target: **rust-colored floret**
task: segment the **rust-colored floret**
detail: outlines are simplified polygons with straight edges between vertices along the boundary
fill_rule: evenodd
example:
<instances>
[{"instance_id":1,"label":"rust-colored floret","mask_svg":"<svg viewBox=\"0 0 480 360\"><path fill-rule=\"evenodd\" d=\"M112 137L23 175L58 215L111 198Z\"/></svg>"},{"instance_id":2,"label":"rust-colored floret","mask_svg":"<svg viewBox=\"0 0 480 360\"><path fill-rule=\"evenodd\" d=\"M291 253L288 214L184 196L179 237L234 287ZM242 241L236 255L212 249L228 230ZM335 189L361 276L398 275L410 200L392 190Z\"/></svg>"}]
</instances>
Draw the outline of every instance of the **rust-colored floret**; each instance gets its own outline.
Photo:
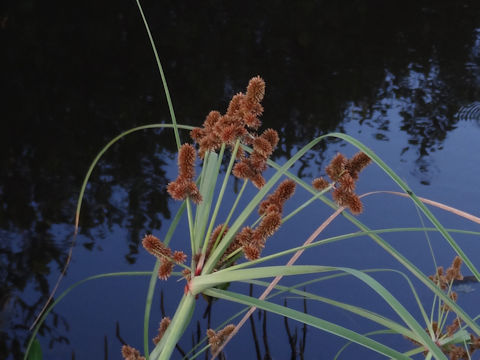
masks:
<instances>
[{"instance_id":1,"label":"rust-colored floret","mask_svg":"<svg viewBox=\"0 0 480 360\"><path fill-rule=\"evenodd\" d=\"M173 270L174 264L173 262L169 261L164 261L160 266L158 272L158 277L163 280L167 280L168 278L171 274Z\"/></svg>"},{"instance_id":2,"label":"rust-colored floret","mask_svg":"<svg viewBox=\"0 0 480 360\"><path fill-rule=\"evenodd\" d=\"M273 212L265 215L255 231L255 235L260 239L264 240L271 236L277 231L281 224L281 214L278 212Z\"/></svg>"},{"instance_id":3,"label":"rust-colored floret","mask_svg":"<svg viewBox=\"0 0 480 360\"><path fill-rule=\"evenodd\" d=\"M175 263L183 263L186 259L186 255L181 251L175 251L172 255L172 250L164 244L156 237L150 234L143 237L142 244L147 251L151 254L158 258L160 262L160 266L158 271L158 275L160 279L166 280L170 275L173 269Z\"/></svg>"},{"instance_id":4,"label":"rust-colored floret","mask_svg":"<svg viewBox=\"0 0 480 360\"><path fill-rule=\"evenodd\" d=\"M326 172L330 179L335 182L339 180L339 178L345 170L345 167L347 163L347 160L343 154L339 153L337 153L337 154L326 168Z\"/></svg>"},{"instance_id":5,"label":"rust-colored floret","mask_svg":"<svg viewBox=\"0 0 480 360\"><path fill-rule=\"evenodd\" d=\"M319 191L321 191L325 189L329 186L329 182L324 178L322 177L318 177L320 178L315 178L312 182L312 184L313 188Z\"/></svg>"},{"instance_id":6,"label":"rust-colored floret","mask_svg":"<svg viewBox=\"0 0 480 360\"><path fill-rule=\"evenodd\" d=\"M268 141L271 144L272 148L276 148L276 145L277 147L279 141L279 137L277 131L273 129L269 128L262 133L262 137Z\"/></svg>"},{"instance_id":7,"label":"rust-colored floret","mask_svg":"<svg viewBox=\"0 0 480 360\"><path fill-rule=\"evenodd\" d=\"M454 280L463 280L463 276L460 271L460 270L462 263L462 259L458 256L456 256L453 261L451 266L447 269L446 274L446 281L449 283L453 281Z\"/></svg>"},{"instance_id":8,"label":"rust-colored floret","mask_svg":"<svg viewBox=\"0 0 480 360\"><path fill-rule=\"evenodd\" d=\"M270 212L275 210L270 206L274 205L279 213L283 213L283 206L286 201L293 196L296 186L295 181L287 179L280 183L276 190L263 201L261 203L257 212L261 215L265 214L270 208Z\"/></svg>"},{"instance_id":9,"label":"rust-colored floret","mask_svg":"<svg viewBox=\"0 0 480 360\"><path fill-rule=\"evenodd\" d=\"M190 197L197 205L202 199L201 195L194 181L195 173L194 165L195 166L196 153L194 147L189 144L184 144L179 148L178 163L179 174L176 180L168 184L167 190L173 199L178 200L183 200L187 197Z\"/></svg>"},{"instance_id":10,"label":"rust-colored floret","mask_svg":"<svg viewBox=\"0 0 480 360\"><path fill-rule=\"evenodd\" d=\"M214 354L219 350L221 346L232 332L234 331L236 325L230 324L224 328L217 333L212 329L208 329L207 332L208 339L210 347L211 353Z\"/></svg>"},{"instance_id":11,"label":"rust-colored floret","mask_svg":"<svg viewBox=\"0 0 480 360\"><path fill-rule=\"evenodd\" d=\"M141 356L139 351L132 347L128 345L123 345L121 351L124 360L145 360L145 357Z\"/></svg>"},{"instance_id":12,"label":"rust-colored floret","mask_svg":"<svg viewBox=\"0 0 480 360\"><path fill-rule=\"evenodd\" d=\"M256 76L250 80L248 85L247 88L246 97L248 101L258 103L262 101L265 94L265 83L263 79L259 76Z\"/></svg>"},{"instance_id":13,"label":"rust-colored floret","mask_svg":"<svg viewBox=\"0 0 480 360\"><path fill-rule=\"evenodd\" d=\"M173 258L174 262L179 263L181 263L180 264L185 262L187 258L187 255L182 251L174 251L173 256Z\"/></svg>"},{"instance_id":14,"label":"rust-colored floret","mask_svg":"<svg viewBox=\"0 0 480 360\"><path fill-rule=\"evenodd\" d=\"M341 206L348 207L353 214L360 214L363 210L363 206L360 199L355 193L355 183L358 179L358 173L366 166L370 163L370 158L362 152L358 152L351 159L347 159L343 154L339 153L335 156L325 170L327 174L333 183L334 189L332 193L332 197L337 204ZM330 186L324 178L320 177L313 180L312 185L315 189L320 191Z\"/></svg>"},{"instance_id":15,"label":"rust-colored floret","mask_svg":"<svg viewBox=\"0 0 480 360\"><path fill-rule=\"evenodd\" d=\"M150 253L160 259L164 257L171 257L171 249L169 248L161 242L158 238L151 234L147 235L143 238L142 243L143 247Z\"/></svg>"},{"instance_id":16,"label":"rust-colored floret","mask_svg":"<svg viewBox=\"0 0 480 360\"><path fill-rule=\"evenodd\" d=\"M358 173L362 171L365 167L371 163L371 159L364 153L362 152L358 152L347 162L346 167L350 174L354 180L358 180Z\"/></svg>"},{"instance_id":17,"label":"rust-colored floret","mask_svg":"<svg viewBox=\"0 0 480 360\"><path fill-rule=\"evenodd\" d=\"M169 317L163 317L159 325L158 334L157 336L153 338L153 343L156 345L160 342L167 329L170 324L171 320Z\"/></svg>"}]
</instances>

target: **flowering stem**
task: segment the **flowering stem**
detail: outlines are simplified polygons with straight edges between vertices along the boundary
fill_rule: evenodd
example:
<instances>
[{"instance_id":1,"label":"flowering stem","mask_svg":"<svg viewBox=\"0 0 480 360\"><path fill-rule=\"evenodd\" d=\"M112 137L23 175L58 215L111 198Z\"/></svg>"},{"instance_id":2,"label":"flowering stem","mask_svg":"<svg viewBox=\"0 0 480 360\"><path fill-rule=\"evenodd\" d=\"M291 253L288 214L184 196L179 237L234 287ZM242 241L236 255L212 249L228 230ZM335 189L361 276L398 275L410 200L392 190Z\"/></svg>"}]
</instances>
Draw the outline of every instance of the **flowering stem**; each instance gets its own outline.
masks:
<instances>
[{"instance_id":1,"label":"flowering stem","mask_svg":"<svg viewBox=\"0 0 480 360\"><path fill-rule=\"evenodd\" d=\"M240 190L234 203L230 211L219 235L216 240L213 249L215 249L216 248L228 224L237 206L246 187L248 181L249 180L245 179L241 189Z\"/></svg>"},{"instance_id":2,"label":"flowering stem","mask_svg":"<svg viewBox=\"0 0 480 360\"><path fill-rule=\"evenodd\" d=\"M202 250L203 255L206 251L206 250L212 231L221 204L231 171L232 170L236 155L239 145L239 140L237 140L233 151L231 157L222 185L220 192L218 196L214 211L211 217L209 227L206 234L205 239ZM223 142L221 149L222 154L225 148L225 144Z\"/></svg>"}]
</instances>

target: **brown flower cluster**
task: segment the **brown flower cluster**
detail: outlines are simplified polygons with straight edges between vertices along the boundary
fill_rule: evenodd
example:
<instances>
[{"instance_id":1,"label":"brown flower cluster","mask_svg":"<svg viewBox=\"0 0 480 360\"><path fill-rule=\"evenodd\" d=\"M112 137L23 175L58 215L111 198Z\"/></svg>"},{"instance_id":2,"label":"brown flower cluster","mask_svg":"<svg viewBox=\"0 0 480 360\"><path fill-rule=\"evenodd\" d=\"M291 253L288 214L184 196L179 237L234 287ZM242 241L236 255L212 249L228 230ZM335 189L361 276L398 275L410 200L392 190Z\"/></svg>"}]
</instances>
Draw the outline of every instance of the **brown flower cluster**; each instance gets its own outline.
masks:
<instances>
[{"instance_id":1,"label":"brown flower cluster","mask_svg":"<svg viewBox=\"0 0 480 360\"><path fill-rule=\"evenodd\" d=\"M257 76L250 80L247 89L246 94L240 93L234 95L228 107L226 114L222 115L217 111L213 111L208 114L202 128L196 128L191 131L191 136L200 146L199 154L202 159L207 151L214 151L219 149L223 143L233 145L238 138L247 138L250 130L257 130L261 124L259 117L263 112L263 108L260 103L264 97L265 91L265 82L261 77Z\"/></svg>"},{"instance_id":2,"label":"brown flower cluster","mask_svg":"<svg viewBox=\"0 0 480 360\"><path fill-rule=\"evenodd\" d=\"M259 136L255 137L252 141L253 151L249 157L243 156L241 159L235 166L232 173L238 178L244 179L248 179L259 189L264 186L265 180L262 174L267 169L267 161L278 144L279 138L277 132L272 129L267 129Z\"/></svg>"},{"instance_id":3,"label":"brown flower cluster","mask_svg":"<svg viewBox=\"0 0 480 360\"><path fill-rule=\"evenodd\" d=\"M450 266L445 273L443 267L438 267L436 273L429 277L433 282L443 290L447 290L448 295L455 303L458 296L456 292L451 291L450 287L454 280L463 280L463 276L461 273L460 268L462 264L462 259L457 255ZM449 344L442 346L442 352L447 355L448 355L451 360L470 360L473 352L480 349L480 338L470 334L470 340L468 348L452 344ZM439 327L437 322L432 322L432 329L434 333L434 340L437 341L444 338L453 336L461 327L462 321L459 317L455 317L450 325L446 326L445 330ZM450 311L450 308L446 304L442 304L442 311ZM408 339L417 345L421 344L412 339L408 338ZM424 355L428 354L425 350Z\"/></svg>"},{"instance_id":4,"label":"brown flower cluster","mask_svg":"<svg viewBox=\"0 0 480 360\"><path fill-rule=\"evenodd\" d=\"M464 347L451 344L444 347L444 353L450 357L450 360L468 360L475 359L471 356L476 350L480 350L480 337L476 337L472 334L470 334L470 344L469 342L468 350Z\"/></svg>"},{"instance_id":5,"label":"brown flower cluster","mask_svg":"<svg viewBox=\"0 0 480 360\"><path fill-rule=\"evenodd\" d=\"M259 213L262 217L260 224L254 229L247 226L242 229L236 236L226 253L234 251L242 246L245 257L249 260L253 260L258 259L265 245L267 238L272 236L277 231L281 224L283 207L285 202L292 196L295 190L295 182L289 179L282 182L275 191L262 202L259 207Z\"/></svg>"},{"instance_id":6,"label":"brown flower cluster","mask_svg":"<svg viewBox=\"0 0 480 360\"><path fill-rule=\"evenodd\" d=\"M145 360L145 357L140 355L140 352L134 348L128 345L123 345L121 351L124 360Z\"/></svg>"},{"instance_id":7,"label":"brown flower cluster","mask_svg":"<svg viewBox=\"0 0 480 360\"><path fill-rule=\"evenodd\" d=\"M451 360L470 360L473 358L471 356L473 352L480 349L480 337L476 337L470 333L470 342L468 350L464 347L452 344L448 344L441 347L441 349L444 354L448 355ZM461 319L456 317L448 327L447 325L446 333L442 332L437 322L432 322L432 328L435 338L434 336L435 341L449 337L453 335L460 329L461 325ZM407 337L407 339L416 345L421 346L419 342ZM424 356L428 355L428 351L424 351ZM428 333L428 327L426 330Z\"/></svg>"},{"instance_id":8,"label":"brown flower cluster","mask_svg":"<svg viewBox=\"0 0 480 360\"><path fill-rule=\"evenodd\" d=\"M142 241L143 247L151 254L158 258L160 262L160 265L158 273L159 278L165 280L169 277L173 269L175 263L180 264L185 262L187 257L186 254L181 251L176 251L172 252L172 250L164 244L156 237L150 234L145 236Z\"/></svg>"},{"instance_id":9,"label":"brown flower cluster","mask_svg":"<svg viewBox=\"0 0 480 360\"><path fill-rule=\"evenodd\" d=\"M454 280L463 280L463 276L460 271L460 268L462 264L462 259L458 256L456 256L453 261L450 267L444 272L443 266L439 266L435 274L428 277L443 290L447 290L450 287Z\"/></svg>"},{"instance_id":10,"label":"brown flower cluster","mask_svg":"<svg viewBox=\"0 0 480 360\"><path fill-rule=\"evenodd\" d=\"M353 214L360 214L363 210L363 206L358 196L355 192L355 182L358 180L359 174L372 160L363 152L357 152L351 159L347 159L343 154L339 153L335 156L325 170L332 182L335 183L335 187L332 193L332 197L338 205L348 207ZM316 190L323 190L329 186L329 182L322 177L313 180L312 185Z\"/></svg>"},{"instance_id":11,"label":"brown flower cluster","mask_svg":"<svg viewBox=\"0 0 480 360\"><path fill-rule=\"evenodd\" d=\"M202 197L194 181L195 173L195 168L196 152L194 147L189 144L184 144L179 148L178 159L178 165L179 173L176 180L168 184L167 190L174 200L183 200L189 196L195 204L201 203Z\"/></svg>"},{"instance_id":12,"label":"brown flower cluster","mask_svg":"<svg viewBox=\"0 0 480 360\"><path fill-rule=\"evenodd\" d=\"M158 334L157 336L152 339L153 343L156 345L159 343L165 333L167 329L170 324L171 320L169 317L163 317L159 325Z\"/></svg>"},{"instance_id":13,"label":"brown flower cluster","mask_svg":"<svg viewBox=\"0 0 480 360\"><path fill-rule=\"evenodd\" d=\"M258 76L250 80L245 94L239 93L233 97L228 107L226 114L222 115L217 111L211 111L206 118L202 128L196 128L191 131L191 136L199 145L199 155L202 159L207 151L217 151L223 143L233 146L238 138L243 144L253 146L253 153L248 158L240 147L236 157L241 160L234 166L233 173L237 178L248 179L259 189L266 183L261 173L267 168L267 160L273 152L279 141L277 132L269 128L260 135L256 133L261 124L259 117L263 112L263 108L260 103L265 93L265 81Z\"/></svg>"},{"instance_id":14,"label":"brown flower cluster","mask_svg":"<svg viewBox=\"0 0 480 360\"><path fill-rule=\"evenodd\" d=\"M207 330L207 334L211 352L213 354L215 354L228 337L233 331L235 329L235 325L231 324L229 324L224 328L217 333L213 329L209 329Z\"/></svg>"}]
</instances>

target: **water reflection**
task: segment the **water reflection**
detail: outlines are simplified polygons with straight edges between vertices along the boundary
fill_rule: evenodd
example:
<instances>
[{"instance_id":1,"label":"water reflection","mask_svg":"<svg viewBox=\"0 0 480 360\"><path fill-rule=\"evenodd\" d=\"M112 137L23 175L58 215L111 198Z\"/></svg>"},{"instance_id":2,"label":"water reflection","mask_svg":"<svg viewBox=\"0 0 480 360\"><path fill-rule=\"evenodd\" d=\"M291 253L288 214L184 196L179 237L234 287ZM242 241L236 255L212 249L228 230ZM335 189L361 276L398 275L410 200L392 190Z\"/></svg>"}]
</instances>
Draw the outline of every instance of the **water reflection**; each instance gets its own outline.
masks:
<instances>
[{"instance_id":1,"label":"water reflection","mask_svg":"<svg viewBox=\"0 0 480 360\"><path fill-rule=\"evenodd\" d=\"M451 2L353 2L348 5L321 1L307 1L284 4L259 2L212 2L200 8L183 3L143 1L161 52L179 122L199 125L210 108L224 109L227 101L252 75L261 74L267 81L265 125L281 129L283 137L277 156L290 156L296 147L327 131L342 130L344 121L354 121L373 128L377 141L389 141L400 130L391 124L392 112L401 117L400 131L409 141L400 156L414 155L419 181L428 184L432 170L428 155L441 149L446 137L464 117L478 121L478 100L480 96L480 23L474 15L480 13L480 3L474 0ZM26 334L26 325L31 323L51 288L52 274L56 274L63 264L71 234L54 232L54 224L72 224L78 191L89 163L102 146L121 131L140 124L168 121L168 114L151 52L133 0L121 3L105 1L71 7L63 2L23 1L10 2L2 15L1 30L6 49L4 115L8 128L0 133L0 165L2 169L0 185L0 283L1 303L0 358L12 353L18 359ZM135 263L139 240L146 230L159 229L170 214L165 192L174 145L170 132L158 131L133 135L111 150L97 168L87 191L81 221L82 245L91 249L117 224L126 230L129 251L124 255L129 263ZM305 177L321 166L323 150L317 156L304 159L298 170ZM62 342L66 327L53 317L44 329L54 339Z\"/></svg>"}]
</instances>

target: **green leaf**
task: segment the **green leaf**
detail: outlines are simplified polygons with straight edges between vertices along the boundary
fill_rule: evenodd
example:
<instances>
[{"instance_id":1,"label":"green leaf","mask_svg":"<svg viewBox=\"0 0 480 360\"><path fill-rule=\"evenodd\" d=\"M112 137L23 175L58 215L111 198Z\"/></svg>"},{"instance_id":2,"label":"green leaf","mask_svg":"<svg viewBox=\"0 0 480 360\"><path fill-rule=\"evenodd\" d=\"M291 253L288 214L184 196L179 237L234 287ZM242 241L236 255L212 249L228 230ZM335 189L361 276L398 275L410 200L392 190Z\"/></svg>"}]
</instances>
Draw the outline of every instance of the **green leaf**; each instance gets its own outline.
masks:
<instances>
[{"instance_id":1,"label":"green leaf","mask_svg":"<svg viewBox=\"0 0 480 360\"><path fill-rule=\"evenodd\" d=\"M42 360L43 356L42 355L42 351L41 346L39 341L35 338L35 339L32 344L32 345L28 354L28 360Z\"/></svg>"},{"instance_id":2,"label":"green leaf","mask_svg":"<svg viewBox=\"0 0 480 360\"><path fill-rule=\"evenodd\" d=\"M255 307L290 318L349 340L394 359L403 360L412 359L389 347L369 338L343 327L305 313L276 304L239 294L227 291L223 291L218 289L209 289L205 291L207 295Z\"/></svg>"}]
</instances>

